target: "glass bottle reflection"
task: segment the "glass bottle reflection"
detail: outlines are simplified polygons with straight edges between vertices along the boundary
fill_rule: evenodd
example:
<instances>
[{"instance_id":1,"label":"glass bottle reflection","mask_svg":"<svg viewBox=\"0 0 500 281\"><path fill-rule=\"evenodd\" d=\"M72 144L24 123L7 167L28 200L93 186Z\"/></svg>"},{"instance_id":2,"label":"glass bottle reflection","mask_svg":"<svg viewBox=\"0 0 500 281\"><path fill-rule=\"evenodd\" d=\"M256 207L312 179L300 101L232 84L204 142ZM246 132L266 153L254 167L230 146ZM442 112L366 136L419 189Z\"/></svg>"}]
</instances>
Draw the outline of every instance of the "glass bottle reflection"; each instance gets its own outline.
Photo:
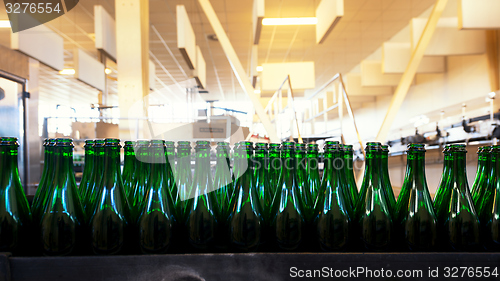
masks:
<instances>
[{"instance_id":1,"label":"glass bottle reflection","mask_svg":"<svg viewBox=\"0 0 500 281\"><path fill-rule=\"evenodd\" d=\"M217 219L219 216L215 205L217 200L213 191L213 185L210 167L210 142L206 141L197 141L195 149L195 172L192 187L193 197L188 200L188 204L186 208L187 224L187 231L189 242L194 248L205 251L210 249L214 246L216 237L218 230L218 223Z\"/></svg>"},{"instance_id":2,"label":"glass bottle reflection","mask_svg":"<svg viewBox=\"0 0 500 281\"><path fill-rule=\"evenodd\" d=\"M155 254L164 253L168 250L172 240L175 222L173 211L173 201L170 195L168 184L168 170L166 167L165 149L164 142L160 140L152 140L149 146L151 162L150 166L151 170L151 174L147 186L145 198L142 204L138 220L139 242L140 249L142 253L150 253Z\"/></svg>"},{"instance_id":3,"label":"glass bottle reflection","mask_svg":"<svg viewBox=\"0 0 500 281\"><path fill-rule=\"evenodd\" d=\"M49 192L47 198L47 203L41 215L40 230L40 241L42 245L42 250L44 255L69 255L80 251L84 242L84 238L86 217L81 204L77 188L73 170L73 144L71 139L57 139L55 146L55 157L54 176L48 185Z\"/></svg>"},{"instance_id":4,"label":"glass bottle reflection","mask_svg":"<svg viewBox=\"0 0 500 281\"><path fill-rule=\"evenodd\" d=\"M357 216L362 241L365 247L371 250L380 251L389 249L393 240L393 218L388 200L385 192L381 166L381 147L380 143L369 142L365 150L366 154L365 172L360 192L359 200L355 212Z\"/></svg>"},{"instance_id":5,"label":"glass bottle reflection","mask_svg":"<svg viewBox=\"0 0 500 281\"><path fill-rule=\"evenodd\" d=\"M272 226L278 247L283 250L291 251L297 250L303 241L305 222L300 204L300 200L297 180L295 159L294 142L283 142L281 157L282 159L281 173L279 187L278 191L274 199L273 208L274 206L274 217L272 222Z\"/></svg>"},{"instance_id":6,"label":"glass bottle reflection","mask_svg":"<svg viewBox=\"0 0 500 281\"><path fill-rule=\"evenodd\" d=\"M443 244L448 246L455 250L476 250L479 245L479 235L480 227L477 215L469 189L466 173L466 152L465 145L458 145L454 144L449 146L449 173L446 180L436 194L434 201L438 223L438 233Z\"/></svg>"},{"instance_id":7,"label":"glass bottle reflection","mask_svg":"<svg viewBox=\"0 0 500 281\"><path fill-rule=\"evenodd\" d=\"M428 188L425 173L425 149L423 144L409 144L407 152L407 163L405 177L403 185L397 201L395 216L398 231L397 235L401 237L404 244L408 246L410 250L420 251L433 250L437 242L437 220Z\"/></svg>"},{"instance_id":8,"label":"glass bottle reflection","mask_svg":"<svg viewBox=\"0 0 500 281\"><path fill-rule=\"evenodd\" d=\"M7 252L12 252L15 254L29 250L29 245L32 219L30 210L27 199L21 184L18 167L18 150L19 144L15 138L4 137L0 139L0 251Z\"/></svg>"},{"instance_id":9,"label":"glass bottle reflection","mask_svg":"<svg viewBox=\"0 0 500 281\"><path fill-rule=\"evenodd\" d=\"M316 205L315 230L321 248L325 251L335 251L344 250L348 247L349 239L351 232L351 217L348 211L348 199L342 186L342 179L341 174L344 169L335 167L337 166L332 163L336 160L341 159L340 147L338 142L327 141L324 152L324 161L329 163L325 167L324 173L325 177L323 183L322 191L319 195Z\"/></svg>"},{"instance_id":10,"label":"glass bottle reflection","mask_svg":"<svg viewBox=\"0 0 500 281\"><path fill-rule=\"evenodd\" d=\"M229 239L232 247L239 251L255 251L262 242L262 238L264 226L264 221L261 210L258 193L255 185L252 156L253 158L253 144L250 142L241 142L237 149L239 150L238 159L235 159L236 163L237 174L242 175L235 181L235 193L231 205L231 211L228 219L229 227Z\"/></svg>"}]
</instances>

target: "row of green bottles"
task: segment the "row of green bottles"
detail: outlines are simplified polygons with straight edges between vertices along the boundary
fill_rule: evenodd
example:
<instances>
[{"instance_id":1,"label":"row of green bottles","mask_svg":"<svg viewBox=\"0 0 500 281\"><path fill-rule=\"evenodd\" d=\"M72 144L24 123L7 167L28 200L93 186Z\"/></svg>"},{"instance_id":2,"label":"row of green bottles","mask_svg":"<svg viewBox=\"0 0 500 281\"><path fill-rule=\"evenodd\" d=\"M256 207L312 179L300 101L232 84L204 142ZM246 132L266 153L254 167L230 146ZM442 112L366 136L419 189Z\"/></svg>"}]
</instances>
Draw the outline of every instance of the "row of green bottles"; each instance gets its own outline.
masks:
<instances>
[{"instance_id":1,"label":"row of green bottles","mask_svg":"<svg viewBox=\"0 0 500 281\"><path fill-rule=\"evenodd\" d=\"M500 250L500 145L481 147L478 152L478 170L472 191L473 201L475 205L480 222L482 244L486 249L496 251Z\"/></svg>"},{"instance_id":2,"label":"row of green bottles","mask_svg":"<svg viewBox=\"0 0 500 281\"><path fill-rule=\"evenodd\" d=\"M325 144L323 178L319 174L318 146L314 144L303 145L290 142L269 145L242 142L235 145L233 174L230 165L231 152L228 143L219 143L216 149L216 165L213 177L210 165L210 141L197 141L193 155L190 142L179 142L176 151L174 143L160 140L125 142L123 176L120 167L120 142L115 139L87 141L85 145L86 168L77 192L72 169L72 142L66 138L46 141L44 173L32 207L35 222L40 222L39 233L43 253L47 255L60 255L83 252L88 248L95 254L120 254L139 251L143 253L165 253L172 245L185 242L198 251L226 250L230 248L239 251L256 251L263 245L276 245L279 249L289 251L299 250L312 241L326 251L339 251L356 248L358 238L370 250L392 250L400 244L417 251L434 250L436 246L448 245L455 250L474 250L479 246L479 217L482 223L481 231L491 248L498 244L496 213L497 169L490 168L486 184L477 186L483 202L476 215L465 177L465 146L456 145L446 147L443 177L433 207L425 177L425 150L423 145L413 144L408 147L407 168L403 187L396 203L388 175L387 148L378 143L367 143L365 175L359 195L354 181L352 147L329 141ZM195 160L194 177L191 172L191 159ZM498 159L491 156L490 165Z\"/></svg>"}]
</instances>

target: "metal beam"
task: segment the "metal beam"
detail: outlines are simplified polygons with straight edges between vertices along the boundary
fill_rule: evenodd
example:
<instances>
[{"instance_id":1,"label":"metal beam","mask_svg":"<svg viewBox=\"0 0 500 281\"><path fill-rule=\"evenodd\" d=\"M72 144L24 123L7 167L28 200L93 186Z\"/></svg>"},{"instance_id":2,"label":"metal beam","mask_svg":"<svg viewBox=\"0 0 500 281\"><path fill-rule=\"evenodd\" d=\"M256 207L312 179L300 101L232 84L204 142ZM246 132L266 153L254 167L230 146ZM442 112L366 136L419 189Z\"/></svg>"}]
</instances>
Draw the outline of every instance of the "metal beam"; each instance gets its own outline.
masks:
<instances>
[{"instance_id":1,"label":"metal beam","mask_svg":"<svg viewBox=\"0 0 500 281\"><path fill-rule=\"evenodd\" d=\"M499 78L500 80L499 68L500 70L499 63L499 53L498 36L496 30L486 30L486 50L488 65L488 69L490 84L491 91L495 91L500 90L500 83Z\"/></svg>"},{"instance_id":2,"label":"metal beam","mask_svg":"<svg viewBox=\"0 0 500 281\"><path fill-rule=\"evenodd\" d=\"M209 0L198 0L198 1L209 21L225 53L236 77L242 88L250 98L254 106L256 113L259 117L272 143L273 142L280 142L275 129L264 110L264 109L259 100L259 97L253 92L254 90L241 63L220 22Z\"/></svg>"},{"instance_id":3,"label":"metal beam","mask_svg":"<svg viewBox=\"0 0 500 281\"><path fill-rule=\"evenodd\" d=\"M394 93L392 100L376 139L380 142L385 142L391 127L411 85L419 65L424 55L426 49L429 44L437 25L439 19L446 5L448 0L437 0L416 47L413 51L409 62Z\"/></svg>"}]
</instances>

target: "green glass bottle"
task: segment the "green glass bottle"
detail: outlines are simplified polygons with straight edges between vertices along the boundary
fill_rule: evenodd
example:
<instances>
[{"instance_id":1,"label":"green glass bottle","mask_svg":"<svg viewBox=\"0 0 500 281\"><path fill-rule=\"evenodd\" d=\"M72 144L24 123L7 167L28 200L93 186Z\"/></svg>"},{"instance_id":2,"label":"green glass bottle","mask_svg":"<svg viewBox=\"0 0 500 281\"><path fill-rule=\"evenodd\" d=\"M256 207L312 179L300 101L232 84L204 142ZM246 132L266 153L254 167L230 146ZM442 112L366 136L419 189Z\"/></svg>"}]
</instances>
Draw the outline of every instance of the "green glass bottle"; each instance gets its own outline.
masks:
<instances>
[{"instance_id":1,"label":"green glass bottle","mask_svg":"<svg viewBox=\"0 0 500 281\"><path fill-rule=\"evenodd\" d=\"M344 157L345 152L342 144L335 142L339 147L339 151L338 156L332 161L325 161L328 162L333 163L335 169L339 170L340 176L339 174L340 180L340 185L346 200L346 208L350 216L354 218L355 203L351 196L351 189L352 187L348 185L345 169L346 169L346 161ZM323 188L323 193L325 190ZM325 143L328 144L328 142Z\"/></svg>"},{"instance_id":2,"label":"green glass bottle","mask_svg":"<svg viewBox=\"0 0 500 281\"><path fill-rule=\"evenodd\" d=\"M341 251L346 249L349 244L349 237L351 234L351 223L352 219L348 209L350 203L346 193L343 187L342 178L343 168L338 168L332 164L335 160L342 159L339 143L335 142L327 141L324 152L325 161L330 163L325 165L324 176L324 181L323 192L319 194L316 205L315 230L321 249L325 251Z\"/></svg>"},{"instance_id":3,"label":"green glass bottle","mask_svg":"<svg viewBox=\"0 0 500 281\"><path fill-rule=\"evenodd\" d=\"M135 158L134 141L125 141L123 149L124 149L124 155L123 174L122 174L124 190L126 197L129 198L132 187L134 182L136 157Z\"/></svg>"},{"instance_id":4,"label":"green glass bottle","mask_svg":"<svg viewBox=\"0 0 500 281\"><path fill-rule=\"evenodd\" d=\"M300 197L297 180L294 142L284 142L282 146L282 163L279 189L274 200L273 206L275 210L273 219L271 224L278 247L283 250L290 251L297 250L303 241L305 222L300 203Z\"/></svg>"},{"instance_id":5,"label":"green glass bottle","mask_svg":"<svg viewBox=\"0 0 500 281\"><path fill-rule=\"evenodd\" d=\"M229 155L230 149L229 144L225 142L219 142L216 148L216 165L214 177L214 187L216 195L217 201L217 206L221 222L225 222L229 214L229 205L233 194L230 192L233 190L232 185L232 178L231 176Z\"/></svg>"},{"instance_id":6,"label":"green glass bottle","mask_svg":"<svg viewBox=\"0 0 500 281\"><path fill-rule=\"evenodd\" d=\"M18 167L18 149L19 145L17 138L7 137L2 137L0 140L0 230L0 251L6 252L21 253L29 250L28 244L31 239L31 224L32 220L29 205L21 184Z\"/></svg>"},{"instance_id":7,"label":"green glass bottle","mask_svg":"<svg viewBox=\"0 0 500 281\"><path fill-rule=\"evenodd\" d=\"M191 193L192 182L191 161L191 145L189 141L179 141L177 148L177 162L175 174L175 185L178 193L172 195L174 199L175 209L175 217L179 223L184 224L187 222L187 211L188 199L192 198Z\"/></svg>"},{"instance_id":8,"label":"green glass bottle","mask_svg":"<svg viewBox=\"0 0 500 281\"><path fill-rule=\"evenodd\" d=\"M434 250L437 243L437 219L427 185L425 171L425 146L422 144L409 144L407 152L407 163L404 182L400 193L397 202L395 214L395 222L398 235L404 240L402 241L410 250L417 251L429 251Z\"/></svg>"},{"instance_id":9,"label":"green glass bottle","mask_svg":"<svg viewBox=\"0 0 500 281\"><path fill-rule=\"evenodd\" d=\"M165 161L166 149L162 140L152 140L149 148L151 156L151 172L146 191L145 199L142 205L138 220L139 242L140 249L142 253L151 254L157 254L164 253L168 250L172 240L175 222L173 203L169 190L168 181L168 172Z\"/></svg>"},{"instance_id":10,"label":"green glass bottle","mask_svg":"<svg viewBox=\"0 0 500 281\"><path fill-rule=\"evenodd\" d=\"M40 240L42 247L43 254L59 256L78 253L84 244L85 234L85 227L86 217L81 204L76 184L73 168L73 144L71 139L62 138L56 140L54 158L55 158L54 175L53 179L49 182L48 187L49 192L47 198L47 203L41 215L40 228Z\"/></svg>"},{"instance_id":11,"label":"green glass bottle","mask_svg":"<svg viewBox=\"0 0 500 281\"><path fill-rule=\"evenodd\" d=\"M214 246L218 227L218 215L216 206L217 200L213 191L213 184L210 166L210 141L197 141L195 148L195 166L194 177L192 185L192 189L194 196L188 200L188 204L186 209L188 238L191 245L195 248L201 250L209 250Z\"/></svg>"},{"instance_id":12,"label":"green glass bottle","mask_svg":"<svg viewBox=\"0 0 500 281\"><path fill-rule=\"evenodd\" d=\"M434 205L438 221L438 238L442 245L450 246L452 249L469 251L478 249L480 236L479 237L480 226L478 218L469 190L466 173L466 152L465 145L452 144L449 148L449 174L445 182L438 191L434 199Z\"/></svg>"},{"instance_id":13,"label":"green glass bottle","mask_svg":"<svg viewBox=\"0 0 500 281\"><path fill-rule=\"evenodd\" d=\"M312 202L316 202L320 190L321 182L319 172L319 153L318 144L307 144L307 151L306 156L307 160L306 167L307 165L308 183L309 193L311 194Z\"/></svg>"},{"instance_id":14,"label":"green glass bottle","mask_svg":"<svg viewBox=\"0 0 500 281\"><path fill-rule=\"evenodd\" d=\"M101 255L107 255L123 253L126 249L126 245L129 241L128 236L131 230L131 223L130 210L124 190L121 175L120 162L120 149L121 147L119 139L105 139L105 161L103 178L98 187L97 197L93 200L95 202L89 222L89 226L91 235L91 245L93 253Z\"/></svg>"},{"instance_id":15,"label":"green glass bottle","mask_svg":"<svg viewBox=\"0 0 500 281\"><path fill-rule=\"evenodd\" d=\"M269 173L270 189L273 205L274 204L277 193L281 191L281 185L280 187L281 178L282 160L280 155L281 151L281 144L277 143L269 143ZM271 207L274 208L274 205Z\"/></svg>"},{"instance_id":16,"label":"green glass bottle","mask_svg":"<svg viewBox=\"0 0 500 281\"><path fill-rule=\"evenodd\" d=\"M314 201L310 192L309 185L309 178L307 172L307 164L306 151L307 153L306 145L302 143L295 143L295 153L296 169L297 183L301 207L303 214L305 220L307 224L312 223L314 216Z\"/></svg>"},{"instance_id":17,"label":"green glass bottle","mask_svg":"<svg viewBox=\"0 0 500 281\"><path fill-rule=\"evenodd\" d=\"M44 166L41 178L33 200L31 208L32 217L33 221L38 223L40 220L41 214L43 211L43 209L46 204L49 191L48 190L48 186L49 182L53 180L54 174L54 162L55 164L54 155L54 147L57 139L48 139L46 143L44 155Z\"/></svg>"},{"instance_id":18,"label":"green glass bottle","mask_svg":"<svg viewBox=\"0 0 500 281\"><path fill-rule=\"evenodd\" d=\"M478 151L478 167L475 179L472 187L471 194L475 207L478 207L479 202L483 195L487 186L487 182L492 168L491 165L491 156L492 158L491 151L492 146L481 147Z\"/></svg>"},{"instance_id":19,"label":"green glass bottle","mask_svg":"<svg viewBox=\"0 0 500 281\"><path fill-rule=\"evenodd\" d=\"M388 156L389 152L388 147L387 145L381 145L381 158L380 163L381 173L383 180L383 188L385 189L385 193L387 197L391 211L392 213L395 209L396 205L396 201L394 193L392 188L392 184L390 180L388 169Z\"/></svg>"},{"instance_id":20,"label":"green glass bottle","mask_svg":"<svg viewBox=\"0 0 500 281\"><path fill-rule=\"evenodd\" d=\"M344 157L343 173L342 173L345 177L345 183L349 192L349 199L351 200L353 208L354 209L357 203L359 195L355 178L354 174L353 151L353 145L341 145L344 151L343 157Z\"/></svg>"},{"instance_id":21,"label":"green glass bottle","mask_svg":"<svg viewBox=\"0 0 500 281\"><path fill-rule=\"evenodd\" d=\"M130 205L132 218L133 221L136 221L139 213L140 207L143 202L148 181L150 172L150 164L148 161L149 154L148 149L149 145L149 141L145 140L140 140L136 142L136 152L135 171L134 182L130 193L128 199Z\"/></svg>"},{"instance_id":22,"label":"green glass bottle","mask_svg":"<svg viewBox=\"0 0 500 281\"><path fill-rule=\"evenodd\" d=\"M174 174L175 166L175 142L173 141L165 141L165 148L166 166L165 164L166 171L167 181L169 193L172 199L177 192L177 191L175 183L175 178ZM172 206L173 209L174 208L176 206Z\"/></svg>"},{"instance_id":23,"label":"green glass bottle","mask_svg":"<svg viewBox=\"0 0 500 281\"><path fill-rule=\"evenodd\" d=\"M90 182L85 197L82 198L82 203L84 207L87 217L90 217L94 208L95 201L93 201L97 196L98 188L101 183L103 177L105 157L105 153L104 148L105 142L102 138L95 141L94 146L94 167L92 173Z\"/></svg>"},{"instance_id":24,"label":"green glass bottle","mask_svg":"<svg viewBox=\"0 0 500 281\"><path fill-rule=\"evenodd\" d=\"M273 198L271 192L270 188L269 169L268 156L269 158L268 143L256 143L253 162L254 172L255 187L257 191L260 205L261 209L261 213L264 219L264 223L268 225L270 221L272 208L271 207Z\"/></svg>"},{"instance_id":25,"label":"green glass bottle","mask_svg":"<svg viewBox=\"0 0 500 281\"><path fill-rule=\"evenodd\" d=\"M381 147L380 143L372 142L368 142L366 148L366 159L364 176L360 191L359 198L355 211L357 218L362 241L365 247L370 250L381 251L386 250L390 248L393 240L393 217L384 187L381 165Z\"/></svg>"},{"instance_id":26,"label":"green glass bottle","mask_svg":"<svg viewBox=\"0 0 500 281\"><path fill-rule=\"evenodd\" d=\"M477 188L481 190L481 194L478 197L477 206L477 210L481 226L482 245L488 250L495 251L500 251L500 145L494 145L486 151L488 153L491 163L488 164L489 168L489 174L486 182L484 182Z\"/></svg>"},{"instance_id":27,"label":"green glass bottle","mask_svg":"<svg viewBox=\"0 0 500 281\"><path fill-rule=\"evenodd\" d=\"M237 149L239 150L239 159L234 159L238 164L234 167L241 176L237 178L234 186L235 192L231 205L231 208L228 220L229 230L229 240L232 247L238 251L243 251L247 252L257 250L262 241L263 234L265 227L260 205L258 192L254 178L253 161L253 146L252 142L241 142Z\"/></svg>"},{"instance_id":28,"label":"green glass bottle","mask_svg":"<svg viewBox=\"0 0 500 281\"><path fill-rule=\"evenodd\" d=\"M93 146L94 144L94 140L86 140L85 143L84 147L85 151L84 162L84 168L81 180L79 186L79 190L80 198L84 198L85 195L88 189L90 183L90 179L92 172L94 164L93 165L94 159L94 150Z\"/></svg>"}]
</instances>

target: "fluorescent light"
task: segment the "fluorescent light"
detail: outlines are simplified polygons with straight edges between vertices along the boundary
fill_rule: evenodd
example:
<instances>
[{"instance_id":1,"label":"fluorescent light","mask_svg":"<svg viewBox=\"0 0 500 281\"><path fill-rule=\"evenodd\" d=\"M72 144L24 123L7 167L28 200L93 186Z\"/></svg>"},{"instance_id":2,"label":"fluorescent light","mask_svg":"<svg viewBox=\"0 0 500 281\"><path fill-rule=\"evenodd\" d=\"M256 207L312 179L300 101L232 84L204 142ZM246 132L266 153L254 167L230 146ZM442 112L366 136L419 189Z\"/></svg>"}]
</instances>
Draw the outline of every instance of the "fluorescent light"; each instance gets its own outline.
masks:
<instances>
[{"instance_id":1,"label":"fluorescent light","mask_svg":"<svg viewBox=\"0 0 500 281\"><path fill-rule=\"evenodd\" d=\"M262 20L262 24L265 25L316 25L317 23L317 18L315 17L298 17L296 18L265 18Z\"/></svg>"},{"instance_id":2,"label":"fluorescent light","mask_svg":"<svg viewBox=\"0 0 500 281\"><path fill-rule=\"evenodd\" d=\"M110 68L105 68L104 73L105 71L105 74L109 75L110 73L111 75L112 71Z\"/></svg>"},{"instance_id":3,"label":"fluorescent light","mask_svg":"<svg viewBox=\"0 0 500 281\"><path fill-rule=\"evenodd\" d=\"M261 90L257 89L255 89L254 92L254 94L261 94Z\"/></svg>"},{"instance_id":4,"label":"fluorescent light","mask_svg":"<svg viewBox=\"0 0 500 281\"><path fill-rule=\"evenodd\" d=\"M257 72L262 72L263 70L263 66L257 66L256 69Z\"/></svg>"},{"instance_id":5,"label":"fluorescent light","mask_svg":"<svg viewBox=\"0 0 500 281\"><path fill-rule=\"evenodd\" d=\"M0 28L9 28L11 27L10 22L9 20L0 20Z\"/></svg>"},{"instance_id":6,"label":"fluorescent light","mask_svg":"<svg viewBox=\"0 0 500 281\"><path fill-rule=\"evenodd\" d=\"M64 69L60 71L59 70L59 74L64 75L74 75L76 73L75 69Z\"/></svg>"}]
</instances>

